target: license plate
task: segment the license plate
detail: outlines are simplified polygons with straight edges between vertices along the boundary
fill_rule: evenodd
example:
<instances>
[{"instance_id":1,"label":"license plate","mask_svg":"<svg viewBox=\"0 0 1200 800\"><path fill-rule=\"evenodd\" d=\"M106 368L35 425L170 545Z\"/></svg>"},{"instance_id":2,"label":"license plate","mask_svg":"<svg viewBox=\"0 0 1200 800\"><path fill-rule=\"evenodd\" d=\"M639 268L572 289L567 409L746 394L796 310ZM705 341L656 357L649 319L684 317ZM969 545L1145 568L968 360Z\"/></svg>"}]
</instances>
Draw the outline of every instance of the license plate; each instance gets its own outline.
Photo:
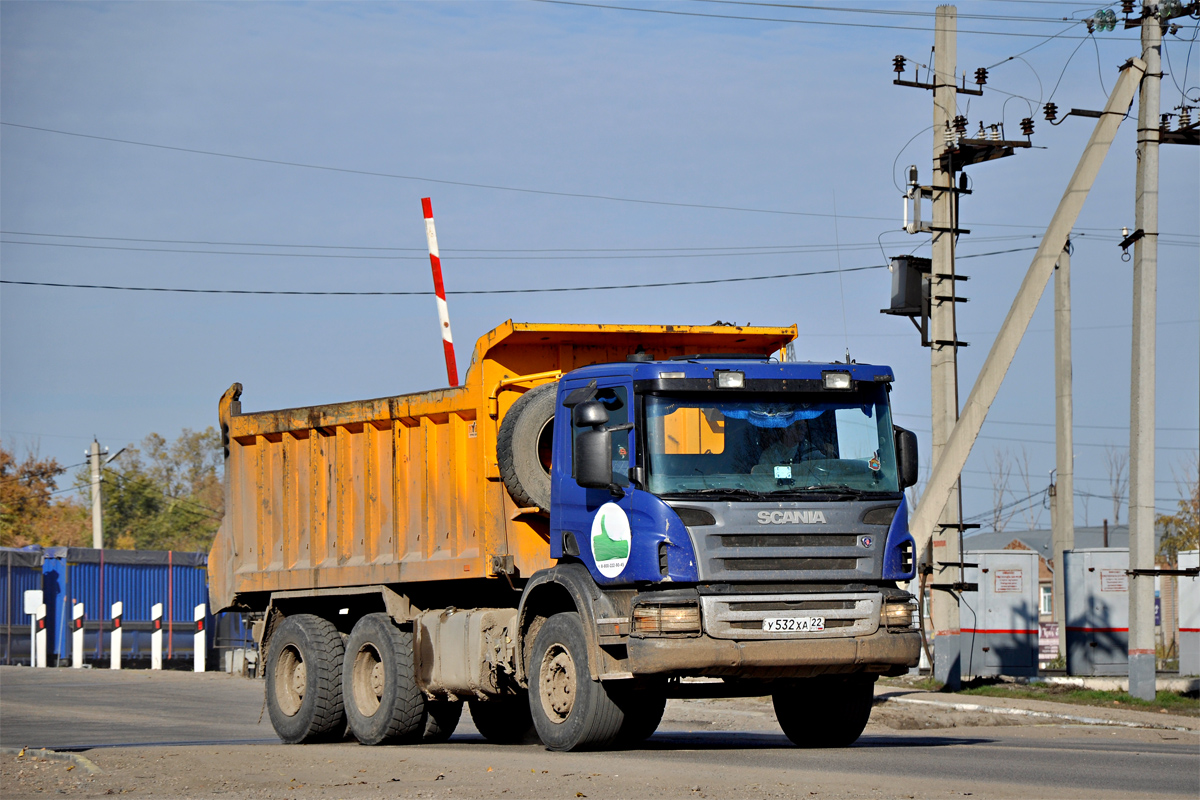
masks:
<instances>
[{"instance_id":1,"label":"license plate","mask_svg":"<svg viewBox=\"0 0 1200 800\"><path fill-rule=\"evenodd\" d=\"M825 617L789 617L787 618L765 618L762 623L762 631L767 632L802 632L823 631L825 627Z\"/></svg>"}]
</instances>

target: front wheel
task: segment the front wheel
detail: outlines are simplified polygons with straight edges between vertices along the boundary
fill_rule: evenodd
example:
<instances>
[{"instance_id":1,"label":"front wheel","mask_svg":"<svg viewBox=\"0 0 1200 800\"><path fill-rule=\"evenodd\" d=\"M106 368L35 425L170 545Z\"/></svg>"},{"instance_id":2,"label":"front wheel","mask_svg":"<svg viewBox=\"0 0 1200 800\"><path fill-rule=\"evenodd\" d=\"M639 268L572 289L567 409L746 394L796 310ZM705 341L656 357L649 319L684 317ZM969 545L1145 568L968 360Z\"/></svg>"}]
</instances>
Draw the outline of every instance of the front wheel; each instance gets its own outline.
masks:
<instances>
[{"instance_id":1,"label":"front wheel","mask_svg":"<svg viewBox=\"0 0 1200 800\"><path fill-rule=\"evenodd\" d=\"M553 615L539 630L532 648L528 671L530 712L539 737L548 749L559 751L603 748L614 742L621 730L626 717L601 682L592 679L588 660L587 643L579 614L571 612Z\"/></svg>"},{"instance_id":2,"label":"front wheel","mask_svg":"<svg viewBox=\"0 0 1200 800\"><path fill-rule=\"evenodd\" d=\"M858 739L867 725L872 707L875 676L857 674L846 676L832 676L794 681L777 689L772 697L777 719L785 735L797 746L807 748L849 747Z\"/></svg>"}]
</instances>

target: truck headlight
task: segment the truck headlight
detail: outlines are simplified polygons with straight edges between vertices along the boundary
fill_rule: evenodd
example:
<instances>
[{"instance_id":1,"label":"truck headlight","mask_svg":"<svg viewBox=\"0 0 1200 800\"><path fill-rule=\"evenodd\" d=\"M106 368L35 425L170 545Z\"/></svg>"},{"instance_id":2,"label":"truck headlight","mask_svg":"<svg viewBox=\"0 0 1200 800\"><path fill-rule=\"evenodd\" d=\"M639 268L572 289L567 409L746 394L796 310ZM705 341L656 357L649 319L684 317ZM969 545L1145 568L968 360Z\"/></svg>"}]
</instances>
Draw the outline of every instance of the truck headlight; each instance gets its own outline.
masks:
<instances>
[{"instance_id":1,"label":"truck headlight","mask_svg":"<svg viewBox=\"0 0 1200 800\"><path fill-rule=\"evenodd\" d=\"M718 370L715 373L717 388L744 388L744 372L731 370L727 371Z\"/></svg>"},{"instance_id":2,"label":"truck headlight","mask_svg":"<svg viewBox=\"0 0 1200 800\"><path fill-rule=\"evenodd\" d=\"M883 607L883 624L890 630L907 630L918 628L920 623L916 601L912 599L898 601L886 602Z\"/></svg>"},{"instance_id":3,"label":"truck headlight","mask_svg":"<svg viewBox=\"0 0 1200 800\"><path fill-rule=\"evenodd\" d=\"M693 603L682 605L639 604L633 609L633 633L699 633L701 628L699 606Z\"/></svg>"}]
</instances>

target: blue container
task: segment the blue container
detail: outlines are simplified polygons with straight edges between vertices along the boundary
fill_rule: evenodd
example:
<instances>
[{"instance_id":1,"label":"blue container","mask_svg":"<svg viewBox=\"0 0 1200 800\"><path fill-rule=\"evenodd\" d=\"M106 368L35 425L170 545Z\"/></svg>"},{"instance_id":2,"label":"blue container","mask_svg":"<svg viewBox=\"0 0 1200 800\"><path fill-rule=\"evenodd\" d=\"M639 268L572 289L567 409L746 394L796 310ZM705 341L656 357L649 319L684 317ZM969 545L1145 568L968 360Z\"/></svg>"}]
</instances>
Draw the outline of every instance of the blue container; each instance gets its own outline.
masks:
<instances>
[{"instance_id":1,"label":"blue container","mask_svg":"<svg viewBox=\"0 0 1200 800\"><path fill-rule=\"evenodd\" d=\"M124 659L141 660L150 657L151 607L158 602L163 605L162 628L164 632L163 660L191 660L195 632L194 607L208 601L205 553L54 547L46 549L43 567L45 600L48 612L48 660L52 663L69 663L71 655L72 604L84 603L85 660L109 661L112 604L119 601L123 604L122 647ZM205 630L212 631L213 615L206 613ZM210 650L213 644L211 634L205 643Z\"/></svg>"},{"instance_id":2,"label":"blue container","mask_svg":"<svg viewBox=\"0 0 1200 800\"><path fill-rule=\"evenodd\" d=\"M31 616L24 614L24 593L28 590L41 590L43 583L43 554L40 549L27 550L0 548L0 660L4 664L30 665L30 632Z\"/></svg>"}]
</instances>

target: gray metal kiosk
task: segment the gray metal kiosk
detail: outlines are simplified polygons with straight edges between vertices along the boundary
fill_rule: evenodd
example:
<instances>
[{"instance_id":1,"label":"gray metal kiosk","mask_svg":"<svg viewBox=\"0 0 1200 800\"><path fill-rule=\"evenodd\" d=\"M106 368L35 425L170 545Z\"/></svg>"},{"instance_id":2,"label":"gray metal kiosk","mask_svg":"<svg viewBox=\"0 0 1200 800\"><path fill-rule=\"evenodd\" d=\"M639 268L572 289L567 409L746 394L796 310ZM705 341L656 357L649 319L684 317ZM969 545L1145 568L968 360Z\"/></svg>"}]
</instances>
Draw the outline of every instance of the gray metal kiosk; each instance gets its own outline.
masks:
<instances>
[{"instance_id":1,"label":"gray metal kiosk","mask_svg":"<svg viewBox=\"0 0 1200 800\"><path fill-rule=\"evenodd\" d=\"M1200 577L1177 577L1177 586L1179 633L1178 645L1179 653L1179 668L1181 676L1200 676ZM1200 550L1178 552L1178 566L1181 570L1200 567Z\"/></svg>"},{"instance_id":2,"label":"gray metal kiosk","mask_svg":"<svg viewBox=\"0 0 1200 800\"><path fill-rule=\"evenodd\" d=\"M1066 637L1066 661L1068 674L1086 676L1123 675L1128 674L1129 608L1128 594L1129 580L1128 571L1129 557L1127 548L1102 548L1065 551Z\"/></svg>"},{"instance_id":3,"label":"gray metal kiosk","mask_svg":"<svg viewBox=\"0 0 1200 800\"><path fill-rule=\"evenodd\" d=\"M1038 553L1026 550L969 551L963 558L972 565L964 569L964 582L978 585L978 591L962 592L960 607L962 676L1036 676L1038 672L1038 583Z\"/></svg>"}]
</instances>

